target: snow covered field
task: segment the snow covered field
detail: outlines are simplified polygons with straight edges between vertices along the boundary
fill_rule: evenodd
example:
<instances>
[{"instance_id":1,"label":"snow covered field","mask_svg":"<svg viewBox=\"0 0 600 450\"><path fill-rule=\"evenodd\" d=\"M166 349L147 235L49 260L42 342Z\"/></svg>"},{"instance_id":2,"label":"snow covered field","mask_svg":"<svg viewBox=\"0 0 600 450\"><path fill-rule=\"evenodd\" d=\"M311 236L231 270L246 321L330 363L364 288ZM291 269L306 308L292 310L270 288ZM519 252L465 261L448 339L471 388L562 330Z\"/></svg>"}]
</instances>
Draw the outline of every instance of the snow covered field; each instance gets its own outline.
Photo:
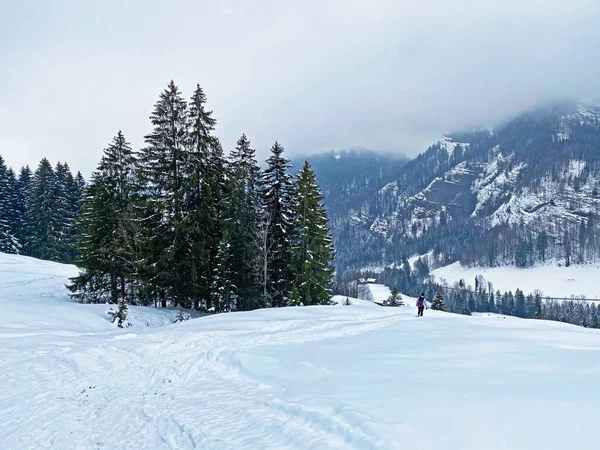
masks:
<instances>
[{"instance_id":1,"label":"snow covered field","mask_svg":"<svg viewBox=\"0 0 600 450\"><path fill-rule=\"evenodd\" d=\"M366 286L369 290L372 301L378 303L382 303L387 300L388 300L391 294L389 287L381 284L371 283Z\"/></svg>"},{"instance_id":2,"label":"snow covered field","mask_svg":"<svg viewBox=\"0 0 600 450\"><path fill-rule=\"evenodd\" d=\"M559 267L555 264L551 264L524 269L508 266L491 268L479 267L466 267L457 262L450 265L432 271L432 275L438 280L445 280L451 285L463 278L469 285L474 286L476 275L482 275L487 281L493 283L494 289L503 292L510 291L514 292L517 288L523 290L527 294L539 290L543 292L544 296L569 298L573 295L579 296L583 295L589 299L600 299L600 265L596 264L590 265L573 265L569 267Z\"/></svg>"},{"instance_id":3,"label":"snow covered field","mask_svg":"<svg viewBox=\"0 0 600 450\"><path fill-rule=\"evenodd\" d=\"M415 318L414 300L406 308L387 308L355 299L350 306L288 308L218 315L160 327L145 326L167 324L175 312L133 307L134 327L117 329L104 318L105 305L68 304L63 284L74 268L15 256L0 255L0 449L9 449L365 449L598 449L595 430L600 394L596 381L600 375L600 332L563 324L484 315L469 317L426 311L424 318Z\"/></svg>"}]
</instances>

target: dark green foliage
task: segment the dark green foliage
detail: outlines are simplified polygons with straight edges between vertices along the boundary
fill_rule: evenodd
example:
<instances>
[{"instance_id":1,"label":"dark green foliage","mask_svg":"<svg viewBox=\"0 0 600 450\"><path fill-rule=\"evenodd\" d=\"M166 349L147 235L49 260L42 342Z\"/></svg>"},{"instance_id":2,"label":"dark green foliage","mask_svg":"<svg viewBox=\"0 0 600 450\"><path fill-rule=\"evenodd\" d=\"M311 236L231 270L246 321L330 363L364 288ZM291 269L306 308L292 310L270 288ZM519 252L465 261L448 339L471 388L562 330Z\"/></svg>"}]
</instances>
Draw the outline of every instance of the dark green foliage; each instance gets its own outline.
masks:
<instances>
[{"instance_id":1,"label":"dark green foliage","mask_svg":"<svg viewBox=\"0 0 600 450\"><path fill-rule=\"evenodd\" d=\"M292 176L286 172L291 162L283 157L284 149L277 141L271 148L271 155L267 160L267 167L262 175L260 190L262 209L261 227L264 232L265 242L264 251L264 259L266 263L266 272L263 282L263 296L262 303L266 306L280 307L285 306L290 297L290 290L293 279L290 271L291 255L292 210Z\"/></svg>"},{"instance_id":2,"label":"dark green foliage","mask_svg":"<svg viewBox=\"0 0 600 450\"><path fill-rule=\"evenodd\" d=\"M193 306L210 309L214 307L220 308L220 294L213 291L226 280L215 280L224 269L226 261L218 262L217 258L223 256L223 246L227 244L221 242L223 238L221 226L222 206L224 191L225 163L221 146L212 133L216 124L211 111L206 108L206 97L201 87L197 86L189 102L188 133L188 155L189 161L186 168L186 181L187 211L184 224L190 248L190 279L186 281L189 286ZM218 257L221 248L222 255Z\"/></svg>"},{"instance_id":3,"label":"dark green foliage","mask_svg":"<svg viewBox=\"0 0 600 450\"><path fill-rule=\"evenodd\" d=\"M541 295L538 291L535 295L534 300L534 304L535 306L533 311L533 315L532 317L537 319L541 319L543 315L542 308L542 302Z\"/></svg>"},{"instance_id":4,"label":"dark green foliage","mask_svg":"<svg viewBox=\"0 0 600 450\"><path fill-rule=\"evenodd\" d=\"M69 288L77 300L91 303L107 301L113 304L133 296L130 286L136 272L136 236L137 226L133 213L133 180L135 168L135 162L132 149L120 130L107 148L88 186L84 191L82 206L77 225L79 232L76 245L80 255L76 263L81 270L80 275L73 279Z\"/></svg>"},{"instance_id":5,"label":"dark green foliage","mask_svg":"<svg viewBox=\"0 0 600 450\"><path fill-rule=\"evenodd\" d=\"M515 293L515 305L514 314L518 317L524 318L526 315L525 301L526 301L524 293L519 289L517 289Z\"/></svg>"},{"instance_id":6,"label":"dark green foliage","mask_svg":"<svg viewBox=\"0 0 600 450\"><path fill-rule=\"evenodd\" d=\"M433 301L431 305L431 309L433 310L442 311L446 311L446 307L441 293L437 292Z\"/></svg>"},{"instance_id":7,"label":"dark green foliage","mask_svg":"<svg viewBox=\"0 0 600 450\"><path fill-rule=\"evenodd\" d=\"M25 219L25 225L27 237L26 244L29 256L51 260L59 260L61 231L64 225L58 206L56 179L54 171L49 161L44 157L33 175L27 197L27 209Z\"/></svg>"},{"instance_id":8,"label":"dark green foliage","mask_svg":"<svg viewBox=\"0 0 600 450\"><path fill-rule=\"evenodd\" d=\"M33 175L28 166L21 169L17 177L11 169L6 167L0 155L0 251L15 253L62 262L73 262L75 255L74 243L75 229L74 223L81 192L78 188L67 164L58 163L55 171L48 160L44 158Z\"/></svg>"},{"instance_id":9,"label":"dark green foliage","mask_svg":"<svg viewBox=\"0 0 600 450\"><path fill-rule=\"evenodd\" d=\"M140 245L145 256L140 271L141 280L147 287L148 294L159 298L163 306L169 301L177 301L186 304L190 301L191 293L186 289L190 286L186 281L190 276L189 264L190 248L187 244L184 225L185 211L185 189L188 135L188 117L187 104L172 80L158 100L150 117L153 127L152 132L145 137L145 146L138 154L138 174L140 184L138 194L141 220L143 231L140 237Z\"/></svg>"},{"instance_id":10,"label":"dark green foliage","mask_svg":"<svg viewBox=\"0 0 600 450\"><path fill-rule=\"evenodd\" d=\"M476 310L475 302L475 298L473 293L469 293L467 307L469 314L474 311ZM463 314L465 314L464 311Z\"/></svg>"},{"instance_id":11,"label":"dark green foliage","mask_svg":"<svg viewBox=\"0 0 600 450\"><path fill-rule=\"evenodd\" d=\"M27 254L28 251L26 245L27 241L26 236L25 220L27 207L27 196L30 184L32 173L28 165L25 167L21 168L16 183L16 198L14 207L15 213L15 222L13 226L14 234L18 241L20 246L20 253Z\"/></svg>"},{"instance_id":12,"label":"dark green foliage","mask_svg":"<svg viewBox=\"0 0 600 450\"><path fill-rule=\"evenodd\" d=\"M152 132L146 136L144 148L135 154L120 130L105 151L87 187L80 172L74 177L66 163L58 163L54 169L45 158L32 176L28 169L22 169L18 178L0 161L0 227L0 251L19 251L18 242L22 234L25 249L33 256L77 263L81 272L71 280L71 295L80 302L119 304L119 310L109 313L120 326L126 326L126 303L166 307L170 305L220 312L296 304L325 304L330 303L334 252L321 192L308 162L298 176L296 189L280 143L272 147L267 169L261 174L250 141L243 134L227 160L217 138L212 135L216 122L206 105L206 97L199 85L188 103L172 81L160 96L151 115ZM25 216L24 227L19 227L19 219Z\"/></svg>"},{"instance_id":13,"label":"dark green foliage","mask_svg":"<svg viewBox=\"0 0 600 450\"><path fill-rule=\"evenodd\" d=\"M17 187L14 174L11 169L7 168L2 157L0 155L0 252L13 253L18 253L20 249L20 245L16 233L15 221L19 219L15 215L15 208L17 201Z\"/></svg>"},{"instance_id":14,"label":"dark green foliage","mask_svg":"<svg viewBox=\"0 0 600 450\"><path fill-rule=\"evenodd\" d=\"M76 229L75 224L77 215L79 211L79 203L82 193L78 184L72 174L68 164L58 162L55 168L55 186L56 206L60 212L59 225L59 231L60 237L58 245L58 259L63 262L71 263L75 261L77 255L75 245Z\"/></svg>"},{"instance_id":15,"label":"dark green foliage","mask_svg":"<svg viewBox=\"0 0 600 450\"><path fill-rule=\"evenodd\" d=\"M256 308L260 301L260 287L256 277L256 263L258 256L258 248L255 241L257 235L260 215L258 186L259 168L255 156L255 152L246 136L242 135L230 155L227 211L228 221L228 233L231 249L232 283L235 287L238 310L246 310Z\"/></svg>"},{"instance_id":16,"label":"dark green foliage","mask_svg":"<svg viewBox=\"0 0 600 450\"><path fill-rule=\"evenodd\" d=\"M404 303L401 295L396 287L392 287L391 293L387 300L387 302L388 306L395 307L404 306Z\"/></svg>"},{"instance_id":17,"label":"dark green foliage","mask_svg":"<svg viewBox=\"0 0 600 450\"><path fill-rule=\"evenodd\" d=\"M329 232L327 214L323 205L323 197L317 184L315 175L307 161L297 176L293 196L291 237L291 261L290 268L293 275L292 287L296 289L297 297L301 303L305 305L329 303L332 292L330 287L334 270L332 263L334 256L334 250Z\"/></svg>"},{"instance_id":18,"label":"dark green foliage","mask_svg":"<svg viewBox=\"0 0 600 450\"><path fill-rule=\"evenodd\" d=\"M421 258L419 258L415 261L414 266L414 268L416 272L418 277L421 279L423 279L429 276L429 268L427 262Z\"/></svg>"},{"instance_id":19,"label":"dark green foliage","mask_svg":"<svg viewBox=\"0 0 600 450\"><path fill-rule=\"evenodd\" d=\"M133 326L130 323L127 318L128 312L128 307L123 297L119 302L117 311L115 311L111 308L107 314L112 317L111 323L113 323L116 321L119 328L129 327Z\"/></svg>"}]
</instances>

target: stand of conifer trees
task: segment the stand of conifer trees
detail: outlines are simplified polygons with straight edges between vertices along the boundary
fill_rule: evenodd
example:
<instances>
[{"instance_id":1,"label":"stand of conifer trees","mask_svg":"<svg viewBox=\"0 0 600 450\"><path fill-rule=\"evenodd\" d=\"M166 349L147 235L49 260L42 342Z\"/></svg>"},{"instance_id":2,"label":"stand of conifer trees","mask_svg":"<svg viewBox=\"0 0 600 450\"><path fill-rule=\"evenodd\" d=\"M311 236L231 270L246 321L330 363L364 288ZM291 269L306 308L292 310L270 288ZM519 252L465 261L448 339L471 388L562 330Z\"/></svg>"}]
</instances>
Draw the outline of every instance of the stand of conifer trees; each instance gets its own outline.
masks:
<instances>
[{"instance_id":1,"label":"stand of conifer trees","mask_svg":"<svg viewBox=\"0 0 600 450\"><path fill-rule=\"evenodd\" d=\"M0 155L0 252L17 254L66 263L74 262L76 255L74 244L77 228L75 222L79 207L79 202L85 183L81 172L74 176L66 163L59 163L53 168L50 162L44 157L33 174L28 167L23 167L17 176L6 164Z\"/></svg>"},{"instance_id":2,"label":"stand of conifer trees","mask_svg":"<svg viewBox=\"0 0 600 450\"><path fill-rule=\"evenodd\" d=\"M246 136L242 135L227 158L213 132L216 122L211 111L206 108L206 97L199 85L188 102L172 81L160 96L151 114L152 131L146 136L144 147L135 153L120 130L108 147L84 192L77 226L80 231L76 244L80 273L69 286L73 297L83 302L118 302L124 300L131 304L163 306L177 305L217 312L303 304L325 304L329 302L334 252L322 195L308 162L295 178L288 173L289 161L283 156L284 148L277 142L272 146L265 170L261 171L255 157L255 152Z\"/></svg>"}]
</instances>

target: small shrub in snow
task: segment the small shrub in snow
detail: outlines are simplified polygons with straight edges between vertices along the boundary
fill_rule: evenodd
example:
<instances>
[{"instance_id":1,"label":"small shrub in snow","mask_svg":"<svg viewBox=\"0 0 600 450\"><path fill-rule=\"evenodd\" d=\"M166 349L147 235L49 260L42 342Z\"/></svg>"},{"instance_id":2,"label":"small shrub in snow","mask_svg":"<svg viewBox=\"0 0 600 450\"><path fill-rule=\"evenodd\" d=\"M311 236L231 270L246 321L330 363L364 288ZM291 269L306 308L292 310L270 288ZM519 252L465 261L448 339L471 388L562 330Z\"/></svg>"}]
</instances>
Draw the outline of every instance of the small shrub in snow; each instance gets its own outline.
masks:
<instances>
[{"instance_id":1,"label":"small shrub in snow","mask_svg":"<svg viewBox=\"0 0 600 450\"><path fill-rule=\"evenodd\" d=\"M298 287L294 284L291 291L289 301L288 299L287 305L290 306L303 306L303 304L300 297L300 293Z\"/></svg>"},{"instance_id":2,"label":"small shrub in snow","mask_svg":"<svg viewBox=\"0 0 600 450\"><path fill-rule=\"evenodd\" d=\"M387 301L387 305L390 306L395 307L400 306L404 306L404 303L401 295L396 287L394 287L391 294L388 298Z\"/></svg>"},{"instance_id":3,"label":"small shrub in snow","mask_svg":"<svg viewBox=\"0 0 600 450\"><path fill-rule=\"evenodd\" d=\"M191 314L180 309L178 312L174 321L174 323L186 321L191 319Z\"/></svg>"},{"instance_id":4,"label":"small shrub in snow","mask_svg":"<svg viewBox=\"0 0 600 450\"><path fill-rule=\"evenodd\" d=\"M119 303L117 312L111 308L107 313L108 315L112 317L111 323L117 322L118 327L122 328L127 327L131 327L132 325L127 318L128 310L128 306L123 298Z\"/></svg>"},{"instance_id":5,"label":"small shrub in snow","mask_svg":"<svg viewBox=\"0 0 600 450\"><path fill-rule=\"evenodd\" d=\"M434 310L442 311L446 311L446 307L444 301L443 303L443 298L440 292L437 292L435 297L431 305L431 309Z\"/></svg>"}]
</instances>

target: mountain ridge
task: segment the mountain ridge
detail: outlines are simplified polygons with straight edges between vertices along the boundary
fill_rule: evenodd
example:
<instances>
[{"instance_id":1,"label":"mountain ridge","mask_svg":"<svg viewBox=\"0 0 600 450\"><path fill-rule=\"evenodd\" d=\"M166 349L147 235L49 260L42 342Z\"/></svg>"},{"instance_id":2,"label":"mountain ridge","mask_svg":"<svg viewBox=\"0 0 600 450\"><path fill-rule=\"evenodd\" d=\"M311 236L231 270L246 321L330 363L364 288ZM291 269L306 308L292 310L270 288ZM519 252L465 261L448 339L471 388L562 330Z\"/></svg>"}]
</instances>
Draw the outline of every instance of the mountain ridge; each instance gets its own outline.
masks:
<instances>
[{"instance_id":1,"label":"mountain ridge","mask_svg":"<svg viewBox=\"0 0 600 450\"><path fill-rule=\"evenodd\" d=\"M386 173L386 177L370 180L364 191L355 186L356 193L340 202L334 191L328 191L329 183L339 183L331 166L314 168L325 190L325 201L329 206L338 256L338 270L346 272L367 266L400 263L412 254L422 254L433 251L433 264L442 265L459 261L466 264L529 266L549 258L561 259L565 264L596 261L600 256L598 221L600 214L600 106L563 102L528 111L492 129L446 133L423 153Z\"/></svg>"}]
</instances>

